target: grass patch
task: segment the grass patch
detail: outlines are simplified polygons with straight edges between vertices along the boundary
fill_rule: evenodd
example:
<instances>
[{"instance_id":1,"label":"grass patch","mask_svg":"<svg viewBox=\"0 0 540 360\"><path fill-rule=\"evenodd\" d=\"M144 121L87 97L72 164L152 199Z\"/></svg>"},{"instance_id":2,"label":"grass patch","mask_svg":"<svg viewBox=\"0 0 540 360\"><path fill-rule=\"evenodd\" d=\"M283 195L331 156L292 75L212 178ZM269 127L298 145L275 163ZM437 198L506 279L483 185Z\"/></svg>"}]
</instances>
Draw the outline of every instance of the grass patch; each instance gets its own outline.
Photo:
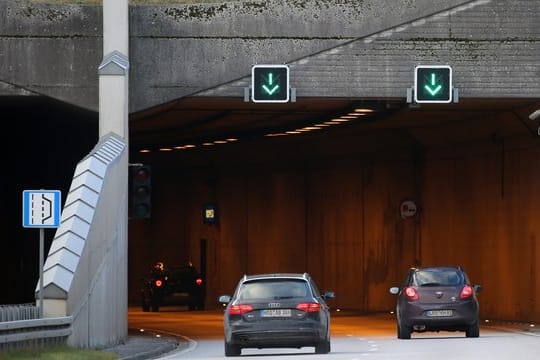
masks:
<instances>
[{"instance_id":1,"label":"grass patch","mask_svg":"<svg viewBox=\"0 0 540 360\"><path fill-rule=\"evenodd\" d=\"M120 358L116 353L95 350L79 349L66 346L59 346L57 347L51 347L43 349L25 349L5 351L0 354L0 358L3 360L37 359L44 360L112 360Z\"/></svg>"}]
</instances>

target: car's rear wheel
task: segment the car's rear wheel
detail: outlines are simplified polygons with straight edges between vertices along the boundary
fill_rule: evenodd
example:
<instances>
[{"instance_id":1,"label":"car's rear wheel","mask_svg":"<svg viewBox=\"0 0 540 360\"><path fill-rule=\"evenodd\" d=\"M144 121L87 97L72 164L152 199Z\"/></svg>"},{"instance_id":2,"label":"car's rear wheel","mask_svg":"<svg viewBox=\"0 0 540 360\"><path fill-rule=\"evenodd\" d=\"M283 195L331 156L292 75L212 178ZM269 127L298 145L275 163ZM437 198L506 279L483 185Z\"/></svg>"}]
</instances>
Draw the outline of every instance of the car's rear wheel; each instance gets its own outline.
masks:
<instances>
[{"instance_id":1,"label":"car's rear wheel","mask_svg":"<svg viewBox=\"0 0 540 360\"><path fill-rule=\"evenodd\" d=\"M318 354L326 354L330 352L331 347L330 340L326 339L322 341L315 346L315 353Z\"/></svg>"},{"instance_id":2,"label":"car's rear wheel","mask_svg":"<svg viewBox=\"0 0 540 360\"><path fill-rule=\"evenodd\" d=\"M159 312L160 302L160 298L155 294L153 294L150 299L150 307L152 312Z\"/></svg>"},{"instance_id":3,"label":"car's rear wheel","mask_svg":"<svg viewBox=\"0 0 540 360\"><path fill-rule=\"evenodd\" d=\"M402 325L398 322L397 329L397 335L398 339L410 339L411 337L411 328L410 328L406 326Z\"/></svg>"},{"instance_id":4,"label":"car's rear wheel","mask_svg":"<svg viewBox=\"0 0 540 360\"><path fill-rule=\"evenodd\" d=\"M143 299L142 304L142 311L144 312L148 312L150 310L150 306L147 301L146 303Z\"/></svg>"},{"instance_id":5,"label":"car's rear wheel","mask_svg":"<svg viewBox=\"0 0 540 360\"><path fill-rule=\"evenodd\" d=\"M229 357L230 356L237 356L241 355L241 350L240 346L227 343L226 341L225 344L225 356Z\"/></svg>"},{"instance_id":6,"label":"car's rear wheel","mask_svg":"<svg viewBox=\"0 0 540 360\"><path fill-rule=\"evenodd\" d=\"M479 337L479 326L477 322L476 323L470 326L466 331L466 337L476 338Z\"/></svg>"},{"instance_id":7,"label":"car's rear wheel","mask_svg":"<svg viewBox=\"0 0 540 360\"><path fill-rule=\"evenodd\" d=\"M154 312L159 312L159 304L156 302L152 302L150 308L151 306L151 311Z\"/></svg>"}]
</instances>

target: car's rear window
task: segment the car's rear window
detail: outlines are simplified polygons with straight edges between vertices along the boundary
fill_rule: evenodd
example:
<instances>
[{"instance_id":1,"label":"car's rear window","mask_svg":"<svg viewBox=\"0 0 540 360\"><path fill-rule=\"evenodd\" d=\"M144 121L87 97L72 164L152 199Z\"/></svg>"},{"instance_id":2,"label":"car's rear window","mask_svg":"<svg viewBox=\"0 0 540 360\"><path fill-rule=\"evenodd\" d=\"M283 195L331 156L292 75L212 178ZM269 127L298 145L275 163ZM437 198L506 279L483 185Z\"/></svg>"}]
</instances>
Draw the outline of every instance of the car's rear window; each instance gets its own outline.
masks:
<instances>
[{"instance_id":1,"label":"car's rear window","mask_svg":"<svg viewBox=\"0 0 540 360\"><path fill-rule=\"evenodd\" d=\"M240 300L261 299L277 299L300 298L306 297L308 294L308 289L306 281L289 279L291 280L266 280L245 282L240 288L238 297Z\"/></svg>"},{"instance_id":2,"label":"car's rear window","mask_svg":"<svg viewBox=\"0 0 540 360\"><path fill-rule=\"evenodd\" d=\"M451 269L446 270L420 270L415 272L413 278L414 285L419 286L446 286L459 285L464 283L463 277L459 271Z\"/></svg>"}]
</instances>

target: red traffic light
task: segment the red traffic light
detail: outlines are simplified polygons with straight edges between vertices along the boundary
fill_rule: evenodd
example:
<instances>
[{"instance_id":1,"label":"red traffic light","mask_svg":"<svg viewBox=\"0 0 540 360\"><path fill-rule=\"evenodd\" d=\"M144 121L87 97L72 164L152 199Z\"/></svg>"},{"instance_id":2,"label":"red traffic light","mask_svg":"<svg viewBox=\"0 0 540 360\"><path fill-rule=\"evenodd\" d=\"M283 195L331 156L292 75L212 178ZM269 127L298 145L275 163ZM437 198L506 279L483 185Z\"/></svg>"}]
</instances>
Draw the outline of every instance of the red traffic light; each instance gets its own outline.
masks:
<instances>
[{"instance_id":1,"label":"red traffic light","mask_svg":"<svg viewBox=\"0 0 540 360\"><path fill-rule=\"evenodd\" d=\"M130 198L131 204L131 208L130 212L132 217L140 219L143 218L150 219L151 211L151 167L147 165L132 167L131 178L131 193Z\"/></svg>"},{"instance_id":2,"label":"red traffic light","mask_svg":"<svg viewBox=\"0 0 540 360\"><path fill-rule=\"evenodd\" d=\"M138 168L136 168L134 172L134 176L133 180L140 183L144 183L148 181L150 176L150 171L148 167L143 167L145 166Z\"/></svg>"}]
</instances>

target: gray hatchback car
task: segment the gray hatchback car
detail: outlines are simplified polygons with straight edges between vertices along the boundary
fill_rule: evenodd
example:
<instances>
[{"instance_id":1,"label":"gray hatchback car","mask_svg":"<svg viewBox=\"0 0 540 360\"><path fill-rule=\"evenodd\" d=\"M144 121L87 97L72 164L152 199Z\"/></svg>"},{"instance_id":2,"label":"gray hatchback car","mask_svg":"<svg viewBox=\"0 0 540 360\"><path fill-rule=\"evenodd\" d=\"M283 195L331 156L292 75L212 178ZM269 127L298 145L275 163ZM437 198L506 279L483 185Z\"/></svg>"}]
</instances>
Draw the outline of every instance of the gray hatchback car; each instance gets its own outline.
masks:
<instances>
[{"instance_id":1,"label":"gray hatchback car","mask_svg":"<svg viewBox=\"0 0 540 360\"><path fill-rule=\"evenodd\" d=\"M298 348L314 346L317 354L330 353L330 312L325 300L335 297L331 291L321 295L313 280L309 274L285 273L287 274L265 274L245 276L240 279L233 296L223 295L219 297L219 302L226 306L224 316L225 356L239 356L243 348Z\"/></svg>"},{"instance_id":2,"label":"gray hatchback car","mask_svg":"<svg viewBox=\"0 0 540 360\"><path fill-rule=\"evenodd\" d=\"M421 268L410 268L401 287L390 287L390 293L398 296L396 308L397 326L397 338L402 339L411 339L411 332L442 331L464 331L467 337L479 337L479 303L476 295L481 289L481 285L472 285L465 271L459 267L425 267Z\"/></svg>"}]
</instances>

